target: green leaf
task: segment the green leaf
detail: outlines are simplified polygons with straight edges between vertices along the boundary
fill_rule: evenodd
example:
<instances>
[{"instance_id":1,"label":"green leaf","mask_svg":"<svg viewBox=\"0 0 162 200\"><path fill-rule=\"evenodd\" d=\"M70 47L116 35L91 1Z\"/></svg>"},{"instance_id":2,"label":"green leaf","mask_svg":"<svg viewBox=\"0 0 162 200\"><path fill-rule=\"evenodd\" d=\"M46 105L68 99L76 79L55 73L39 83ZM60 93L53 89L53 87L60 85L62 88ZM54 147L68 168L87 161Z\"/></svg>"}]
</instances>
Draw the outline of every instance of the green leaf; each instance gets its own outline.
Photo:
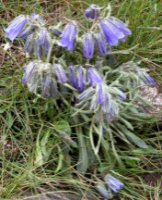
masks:
<instances>
[{"instance_id":1,"label":"green leaf","mask_svg":"<svg viewBox=\"0 0 162 200\"><path fill-rule=\"evenodd\" d=\"M77 170L81 172L81 173L85 173L87 171L89 164L89 158L88 156L86 143L85 139L81 132L78 132L78 136L79 148L79 157L78 161Z\"/></svg>"},{"instance_id":2,"label":"green leaf","mask_svg":"<svg viewBox=\"0 0 162 200\"><path fill-rule=\"evenodd\" d=\"M125 134L130 141L139 147L144 148L149 148L147 144L141 139L137 136L131 132L127 130L126 132L125 130Z\"/></svg>"}]
</instances>

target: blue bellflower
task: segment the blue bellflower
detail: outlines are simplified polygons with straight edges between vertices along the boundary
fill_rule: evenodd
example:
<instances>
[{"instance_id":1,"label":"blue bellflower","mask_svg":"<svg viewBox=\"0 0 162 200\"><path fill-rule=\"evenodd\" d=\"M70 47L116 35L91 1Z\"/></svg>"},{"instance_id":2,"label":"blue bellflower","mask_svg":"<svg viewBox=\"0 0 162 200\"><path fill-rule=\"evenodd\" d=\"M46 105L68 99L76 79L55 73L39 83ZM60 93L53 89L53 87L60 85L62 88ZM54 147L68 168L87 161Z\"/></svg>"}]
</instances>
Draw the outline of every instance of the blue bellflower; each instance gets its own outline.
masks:
<instances>
[{"instance_id":1,"label":"blue bellflower","mask_svg":"<svg viewBox=\"0 0 162 200\"><path fill-rule=\"evenodd\" d=\"M96 20L99 16L99 13L101 8L98 6L94 4L91 4L85 11L84 15L88 18L92 20Z\"/></svg>"},{"instance_id":2,"label":"blue bellflower","mask_svg":"<svg viewBox=\"0 0 162 200\"><path fill-rule=\"evenodd\" d=\"M66 73L62 66L63 65L58 64L54 64L54 66L57 78L60 83L65 84L67 82L67 78Z\"/></svg>"},{"instance_id":3,"label":"blue bellflower","mask_svg":"<svg viewBox=\"0 0 162 200\"><path fill-rule=\"evenodd\" d=\"M89 32L89 33L84 34L83 39L83 53L85 58L90 59L93 57L94 51L94 39L92 33Z\"/></svg>"},{"instance_id":4,"label":"blue bellflower","mask_svg":"<svg viewBox=\"0 0 162 200\"><path fill-rule=\"evenodd\" d=\"M103 80L103 79L99 73L95 68L92 67L88 69L88 80L90 85L93 86L97 84L101 84Z\"/></svg>"},{"instance_id":5,"label":"blue bellflower","mask_svg":"<svg viewBox=\"0 0 162 200\"><path fill-rule=\"evenodd\" d=\"M39 62L31 61L29 64L24 66L24 74L22 79L22 83L24 84L28 84L26 83L30 80L33 75L35 67Z\"/></svg>"},{"instance_id":6,"label":"blue bellflower","mask_svg":"<svg viewBox=\"0 0 162 200\"><path fill-rule=\"evenodd\" d=\"M29 35L26 40L25 45L24 47L26 52L31 53L33 51L34 47L35 40L34 37L34 33L33 33Z\"/></svg>"},{"instance_id":7,"label":"blue bellflower","mask_svg":"<svg viewBox=\"0 0 162 200\"><path fill-rule=\"evenodd\" d=\"M104 36L102 32L98 33L95 34L95 35L97 47L98 47L98 52L99 50L100 55L105 56L107 53L107 44Z\"/></svg>"},{"instance_id":8,"label":"blue bellflower","mask_svg":"<svg viewBox=\"0 0 162 200\"><path fill-rule=\"evenodd\" d=\"M136 71L138 74L141 80L147 85L151 87L155 87L156 85L156 81L153 79L155 78L153 78L147 73L146 69L143 69L138 67L137 66Z\"/></svg>"},{"instance_id":9,"label":"blue bellflower","mask_svg":"<svg viewBox=\"0 0 162 200\"><path fill-rule=\"evenodd\" d=\"M155 87L156 85L156 81L147 73L146 73L143 78L144 83L151 87Z\"/></svg>"},{"instance_id":10,"label":"blue bellflower","mask_svg":"<svg viewBox=\"0 0 162 200\"><path fill-rule=\"evenodd\" d=\"M104 179L107 185L113 192L118 193L124 186L124 184L120 181L114 177L108 174L104 177Z\"/></svg>"},{"instance_id":11,"label":"blue bellflower","mask_svg":"<svg viewBox=\"0 0 162 200\"><path fill-rule=\"evenodd\" d=\"M43 27L39 29L35 32L34 32L27 36L25 44L25 48L26 52L31 53L33 52L36 57L40 58L44 55L47 55L51 45L51 40L52 42L50 35L45 27Z\"/></svg>"},{"instance_id":12,"label":"blue bellflower","mask_svg":"<svg viewBox=\"0 0 162 200\"><path fill-rule=\"evenodd\" d=\"M10 22L9 26L5 29L5 32L8 38L13 42L15 39L15 38L19 36L28 22L29 22L29 18L28 17L24 15L20 15Z\"/></svg>"},{"instance_id":13,"label":"blue bellflower","mask_svg":"<svg viewBox=\"0 0 162 200\"><path fill-rule=\"evenodd\" d=\"M56 88L56 83L52 79L51 75L47 74L43 77L41 89L41 95L44 97L49 97L56 98L58 93L57 86Z\"/></svg>"},{"instance_id":14,"label":"blue bellflower","mask_svg":"<svg viewBox=\"0 0 162 200\"><path fill-rule=\"evenodd\" d=\"M51 39L50 35L45 27L43 27L39 30L37 40L38 54L41 58L41 54L42 54L39 50L39 49L45 52L43 53L46 55L47 55L51 45Z\"/></svg>"},{"instance_id":15,"label":"blue bellflower","mask_svg":"<svg viewBox=\"0 0 162 200\"><path fill-rule=\"evenodd\" d=\"M83 92L84 91L86 82L85 75L83 67L80 66L79 68L75 69L74 66L70 65L72 66L69 66L69 79L70 85L76 89L80 92Z\"/></svg>"},{"instance_id":16,"label":"blue bellflower","mask_svg":"<svg viewBox=\"0 0 162 200\"><path fill-rule=\"evenodd\" d=\"M118 41L120 40L122 40L120 41L125 40L128 35L131 35L131 32L124 23L117 19L118 18L112 17L108 17L110 18L105 18L100 20L100 25L103 32L107 41L110 46L116 46L118 45Z\"/></svg>"},{"instance_id":17,"label":"blue bellflower","mask_svg":"<svg viewBox=\"0 0 162 200\"><path fill-rule=\"evenodd\" d=\"M69 51L73 51L74 49L75 44L77 35L77 25L75 21L71 21L73 22L68 23L64 29L61 35L60 34L61 39L61 43L62 47L64 47Z\"/></svg>"}]
</instances>

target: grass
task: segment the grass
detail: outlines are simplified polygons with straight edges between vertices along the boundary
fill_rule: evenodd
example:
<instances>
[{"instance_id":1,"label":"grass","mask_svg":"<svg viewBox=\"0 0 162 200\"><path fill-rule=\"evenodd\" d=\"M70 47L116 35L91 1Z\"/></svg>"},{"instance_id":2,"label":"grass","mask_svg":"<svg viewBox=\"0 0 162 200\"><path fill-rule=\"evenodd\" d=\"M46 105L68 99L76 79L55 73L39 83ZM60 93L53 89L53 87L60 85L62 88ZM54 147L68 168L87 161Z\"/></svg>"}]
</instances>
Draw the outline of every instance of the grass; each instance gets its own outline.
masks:
<instances>
[{"instance_id":1,"label":"grass","mask_svg":"<svg viewBox=\"0 0 162 200\"><path fill-rule=\"evenodd\" d=\"M95 190L94 184L99 174L106 169L110 170L118 175L125 184L125 189L122 190L118 198L122 200L162 200L161 184L162 150L162 140L160 123L156 124L144 125L139 128L137 123L135 131L138 134L150 145L155 148L151 150L142 150L138 148L131 147L129 150L125 148L117 149L119 155L122 161L122 165L113 160L108 159L102 160L102 165L98 166L92 165L86 176L76 170L77 158L77 154L71 154L69 147L69 142L75 150L75 140L70 142L63 132L67 134L73 130L73 125L71 124L72 114L72 110L67 107L58 107L57 103L39 98L29 93L25 87L21 85L22 69L23 63L27 62L29 58L26 58L22 48L18 48L15 42L9 51L5 53L1 46L0 58L1 56L0 81L0 129L1 133L0 140L0 162L1 170L0 177L1 181L0 188L0 199L17 199L29 191L32 196L44 191L68 194L69 193L77 195L83 199L87 199L90 195L92 199L102 199ZM125 55L115 55L113 61L114 66L117 66L123 62L130 60L138 60L142 61L141 65L150 69L151 73L161 85L162 49L162 39L161 35L162 25L162 6L160 0L114 0L110 2L113 8L112 14L123 20L127 19L129 22L129 26L133 33L127 42L118 46L116 50L135 48ZM93 1L63 0L57 1L33 0L23 1L15 0L5 1L0 0L0 13L1 17L0 24L2 28L6 27L8 23L16 16L22 13L28 14L32 12L37 12L47 19L48 24L53 24L59 19L63 19L72 15L79 19L87 5ZM107 0L94 0L93 3L97 3L101 6L107 6ZM4 43L8 41L3 34L3 28L0 31L0 42ZM22 46L22 41L17 42Z\"/></svg>"}]
</instances>

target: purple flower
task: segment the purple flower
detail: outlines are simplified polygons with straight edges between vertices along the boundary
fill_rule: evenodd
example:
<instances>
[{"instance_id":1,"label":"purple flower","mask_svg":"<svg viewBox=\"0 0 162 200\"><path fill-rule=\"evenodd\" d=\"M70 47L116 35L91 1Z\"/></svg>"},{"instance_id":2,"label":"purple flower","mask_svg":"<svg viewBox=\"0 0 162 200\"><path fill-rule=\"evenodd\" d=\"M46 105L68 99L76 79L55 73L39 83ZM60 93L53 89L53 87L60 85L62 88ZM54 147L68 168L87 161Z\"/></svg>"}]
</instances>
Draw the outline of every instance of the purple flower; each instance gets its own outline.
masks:
<instances>
[{"instance_id":1,"label":"purple flower","mask_svg":"<svg viewBox=\"0 0 162 200\"><path fill-rule=\"evenodd\" d=\"M34 41L35 43L34 37L34 33L33 33L29 35L26 40L25 45L24 47L26 52L31 53L33 51Z\"/></svg>"},{"instance_id":2,"label":"purple flower","mask_svg":"<svg viewBox=\"0 0 162 200\"><path fill-rule=\"evenodd\" d=\"M94 20L95 20L99 17L99 13L101 8L98 6L94 4L92 4L85 10L85 14L84 15L88 18Z\"/></svg>"},{"instance_id":3,"label":"purple flower","mask_svg":"<svg viewBox=\"0 0 162 200\"><path fill-rule=\"evenodd\" d=\"M99 84L98 87L97 93L98 101L99 106L100 105L104 105L108 103L108 99L107 92L105 89L103 84Z\"/></svg>"},{"instance_id":4,"label":"purple flower","mask_svg":"<svg viewBox=\"0 0 162 200\"><path fill-rule=\"evenodd\" d=\"M65 84L67 82L67 78L66 73L62 66L59 64L54 64L54 66L56 74L57 77L59 82L63 84Z\"/></svg>"},{"instance_id":5,"label":"purple flower","mask_svg":"<svg viewBox=\"0 0 162 200\"><path fill-rule=\"evenodd\" d=\"M143 69L138 67L136 70L139 76L145 84L146 84L151 87L155 87L156 86L156 82L146 71L146 69Z\"/></svg>"},{"instance_id":6,"label":"purple flower","mask_svg":"<svg viewBox=\"0 0 162 200\"><path fill-rule=\"evenodd\" d=\"M56 83L55 85L50 75L49 74L47 75L43 78L42 85L41 89L42 91L41 95L44 97L50 97L55 98L57 96L58 92L56 85Z\"/></svg>"},{"instance_id":7,"label":"purple flower","mask_svg":"<svg viewBox=\"0 0 162 200\"><path fill-rule=\"evenodd\" d=\"M84 71L82 67L81 66L78 70L78 90L79 92L83 92L85 88L85 80Z\"/></svg>"},{"instance_id":8,"label":"purple flower","mask_svg":"<svg viewBox=\"0 0 162 200\"><path fill-rule=\"evenodd\" d=\"M124 184L114 177L108 174L104 177L104 179L105 181L108 186L113 192L118 193L124 186Z\"/></svg>"},{"instance_id":9,"label":"purple flower","mask_svg":"<svg viewBox=\"0 0 162 200\"><path fill-rule=\"evenodd\" d=\"M131 35L132 34L130 29L128 29L126 24L123 23L123 22L116 18L112 16L108 18L110 19L109 20L117 27L119 28L117 29L119 29L125 34L125 38L127 35Z\"/></svg>"},{"instance_id":10,"label":"purple flower","mask_svg":"<svg viewBox=\"0 0 162 200\"><path fill-rule=\"evenodd\" d=\"M68 23L60 36L61 38L61 45L66 48L67 48L68 51L73 51L76 40L77 34L77 25L75 21Z\"/></svg>"},{"instance_id":11,"label":"purple flower","mask_svg":"<svg viewBox=\"0 0 162 200\"><path fill-rule=\"evenodd\" d=\"M25 84L32 78L33 74L36 64L36 62L31 61L29 64L24 66L24 74L22 79L22 83Z\"/></svg>"},{"instance_id":12,"label":"purple flower","mask_svg":"<svg viewBox=\"0 0 162 200\"><path fill-rule=\"evenodd\" d=\"M28 17L24 15L20 15L10 22L9 26L5 29L5 32L8 38L13 42L15 39L15 38L19 36L28 22L29 20L29 18Z\"/></svg>"},{"instance_id":13,"label":"purple flower","mask_svg":"<svg viewBox=\"0 0 162 200\"><path fill-rule=\"evenodd\" d=\"M70 65L72 66L69 66L69 79L70 85L77 89L79 92L83 92L85 88L85 81L86 83L84 69L80 66L79 68L75 69L74 66Z\"/></svg>"},{"instance_id":14,"label":"purple flower","mask_svg":"<svg viewBox=\"0 0 162 200\"><path fill-rule=\"evenodd\" d=\"M18 37L23 38L27 38L27 36L29 36L32 32L34 28L33 26L29 26L23 30L18 36Z\"/></svg>"},{"instance_id":15,"label":"purple flower","mask_svg":"<svg viewBox=\"0 0 162 200\"><path fill-rule=\"evenodd\" d=\"M131 32L124 23L117 19L118 18L112 17L108 17L110 18L105 18L100 20L100 25L103 32L107 41L110 46L116 46L118 45L118 41L121 40L125 40L127 35L131 35Z\"/></svg>"},{"instance_id":16,"label":"purple flower","mask_svg":"<svg viewBox=\"0 0 162 200\"><path fill-rule=\"evenodd\" d=\"M38 47L44 50L44 54L47 55L51 45L51 39L50 35L45 27L44 27L40 29L38 33L37 44Z\"/></svg>"},{"instance_id":17,"label":"purple flower","mask_svg":"<svg viewBox=\"0 0 162 200\"><path fill-rule=\"evenodd\" d=\"M92 33L86 33L85 35L84 33L83 40L83 53L85 58L90 59L93 57L94 51L94 39Z\"/></svg>"},{"instance_id":18,"label":"purple flower","mask_svg":"<svg viewBox=\"0 0 162 200\"><path fill-rule=\"evenodd\" d=\"M95 36L98 49L100 54L103 56L107 54L107 46L105 38L103 34L102 33L101 31L100 33L96 33Z\"/></svg>"},{"instance_id":19,"label":"purple flower","mask_svg":"<svg viewBox=\"0 0 162 200\"><path fill-rule=\"evenodd\" d=\"M35 52L34 53L35 56L40 58L43 55L47 55L51 45L51 39L50 35L47 30L47 29L43 27L39 29L35 32L34 32L27 36L26 42L25 45L25 50L29 53Z\"/></svg>"},{"instance_id":20,"label":"purple flower","mask_svg":"<svg viewBox=\"0 0 162 200\"><path fill-rule=\"evenodd\" d=\"M156 82L149 74L145 73L143 77L143 79L144 83L151 87L155 87L156 86Z\"/></svg>"},{"instance_id":21,"label":"purple flower","mask_svg":"<svg viewBox=\"0 0 162 200\"><path fill-rule=\"evenodd\" d=\"M92 67L88 69L88 77L89 83L91 86L95 86L94 85L102 83L103 80L101 76L95 68Z\"/></svg>"}]
</instances>

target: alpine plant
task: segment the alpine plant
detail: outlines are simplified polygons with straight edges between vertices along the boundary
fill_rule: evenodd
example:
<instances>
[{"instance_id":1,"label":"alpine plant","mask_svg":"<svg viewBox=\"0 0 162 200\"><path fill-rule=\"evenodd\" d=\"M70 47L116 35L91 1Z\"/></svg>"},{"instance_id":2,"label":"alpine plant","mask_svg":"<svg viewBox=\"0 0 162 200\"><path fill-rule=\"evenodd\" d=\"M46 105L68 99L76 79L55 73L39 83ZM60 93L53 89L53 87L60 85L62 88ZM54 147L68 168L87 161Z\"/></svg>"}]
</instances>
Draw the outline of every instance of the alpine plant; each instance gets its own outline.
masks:
<instances>
[{"instance_id":1,"label":"alpine plant","mask_svg":"<svg viewBox=\"0 0 162 200\"><path fill-rule=\"evenodd\" d=\"M90 119L87 123L91 133L90 135L92 148L96 154L98 154L102 139L109 130L111 126L120 120L122 111L128 107L130 101L132 102L133 94L130 95L132 88L140 88L140 86L147 85L151 87L155 87L156 83L149 73L147 69L141 68L133 61L127 62L116 68L111 65L108 61L114 48L122 42L125 42L132 33L128 26L128 24L113 16L112 17L110 12L107 16L107 8L100 7L92 3L84 12L84 21L87 19L86 27L82 22L74 20L69 20L63 22L59 22L48 27L46 21L39 14L33 13L29 15L22 14L12 20L4 30L6 37L13 43L18 39L24 40L24 49L31 57L31 61L23 66L24 71L22 79L23 85L26 85L29 91L44 98L51 98L54 102L58 99L74 108L76 112L73 114L78 116L77 122L81 121L84 125L83 120ZM119 192L125 185L111 175L106 175L105 180L108 187L115 193ZM98 189L105 197L109 197L109 192L99 184ZM98 142L93 142L93 136L97 133ZM124 136L124 141L128 140Z\"/></svg>"}]
</instances>

